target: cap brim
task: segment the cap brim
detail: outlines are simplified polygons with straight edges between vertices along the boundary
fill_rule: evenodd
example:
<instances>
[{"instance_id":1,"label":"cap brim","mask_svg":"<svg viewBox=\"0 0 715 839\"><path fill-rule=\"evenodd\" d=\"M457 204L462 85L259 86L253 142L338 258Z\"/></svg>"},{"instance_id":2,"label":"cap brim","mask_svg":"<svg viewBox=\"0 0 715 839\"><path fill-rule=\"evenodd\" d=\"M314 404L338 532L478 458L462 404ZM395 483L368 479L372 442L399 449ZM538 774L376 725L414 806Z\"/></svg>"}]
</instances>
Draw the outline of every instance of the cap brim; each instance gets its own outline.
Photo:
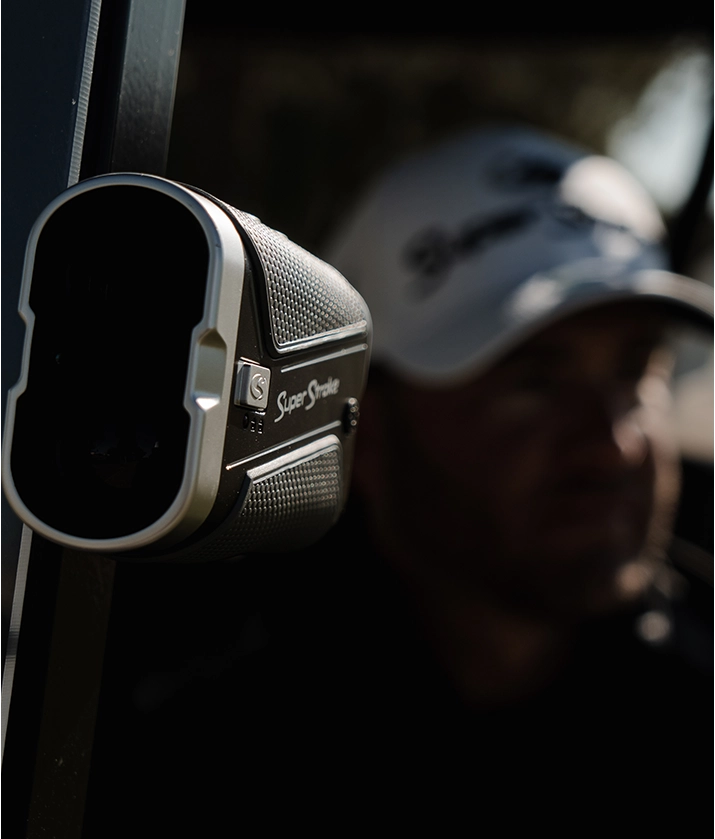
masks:
<instances>
[{"instance_id":1,"label":"cap brim","mask_svg":"<svg viewBox=\"0 0 715 839\"><path fill-rule=\"evenodd\" d=\"M438 387L450 387L473 378L498 362L501 358L533 336L559 321L587 310L633 300L664 304L677 320L688 322L698 329L711 330L713 325L713 289L704 283L662 270L642 270L616 277L582 279L578 281L548 272L537 275L519 288L518 293L505 300L498 314L489 321L488 332L476 336L468 311L464 311L441 341L427 340L407 346L393 347L385 360L395 372L417 383Z\"/></svg>"}]
</instances>

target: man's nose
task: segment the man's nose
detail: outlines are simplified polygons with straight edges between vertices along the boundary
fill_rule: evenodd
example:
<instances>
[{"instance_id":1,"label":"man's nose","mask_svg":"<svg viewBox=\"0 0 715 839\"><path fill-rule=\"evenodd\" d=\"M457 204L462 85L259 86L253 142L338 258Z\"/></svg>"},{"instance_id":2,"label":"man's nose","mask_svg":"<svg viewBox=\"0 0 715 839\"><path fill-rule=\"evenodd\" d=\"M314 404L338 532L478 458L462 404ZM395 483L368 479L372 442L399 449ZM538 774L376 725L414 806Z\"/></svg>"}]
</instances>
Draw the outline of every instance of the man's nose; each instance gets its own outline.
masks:
<instances>
[{"instance_id":1,"label":"man's nose","mask_svg":"<svg viewBox=\"0 0 715 839\"><path fill-rule=\"evenodd\" d=\"M641 418L642 408L634 408L624 414L613 417L611 421L611 433L616 452L624 464L635 468L640 467L645 461L648 455L649 443Z\"/></svg>"},{"instance_id":2,"label":"man's nose","mask_svg":"<svg viewBox=\"0 0 715 839\"><path fill-rule=\"evenodd\" d=\"M579 397L579 404L572 417L573 423L572 427L573 441L581 458L588 458L605 470L615 467L619 468L636 469L644 463L648 456L650 445L644 422L643 409L636 401L616 389L600 388L584 388Z\"/></svg>"}]
</instances>

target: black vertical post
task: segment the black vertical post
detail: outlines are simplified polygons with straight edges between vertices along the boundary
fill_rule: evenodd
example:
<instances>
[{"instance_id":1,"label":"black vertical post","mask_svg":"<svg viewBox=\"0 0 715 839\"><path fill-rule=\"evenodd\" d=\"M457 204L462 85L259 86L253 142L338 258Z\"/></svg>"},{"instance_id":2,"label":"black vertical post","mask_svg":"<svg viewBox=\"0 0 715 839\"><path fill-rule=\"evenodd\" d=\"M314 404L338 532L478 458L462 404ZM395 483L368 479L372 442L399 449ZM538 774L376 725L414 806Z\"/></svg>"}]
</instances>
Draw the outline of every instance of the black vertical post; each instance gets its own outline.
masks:
<instances>
[{"instance_id":1,"label":"black vertical post","mask_svg":"<svg viewBox=\"0 0 715 839\"><path fill-rule=\"evenodd\" d=\"M166 163L184 13L184 0L12 0L3 7L3 114L5 118L3 210L3 394L17 380L24 328L16 314L25 244L32 222L51 199L81 178L112 171L140 171L163 175ZM6 837L81 837L107 629L111 613L115 562L109 558L61 549L18 525L3 499L3 585L14 589L4 668L2 712L4 801L2 825ZM52 422L52 406L48 404L46 416L37 418L37 444L41 447L43 422Z\"/></svg>"}]
</instances>

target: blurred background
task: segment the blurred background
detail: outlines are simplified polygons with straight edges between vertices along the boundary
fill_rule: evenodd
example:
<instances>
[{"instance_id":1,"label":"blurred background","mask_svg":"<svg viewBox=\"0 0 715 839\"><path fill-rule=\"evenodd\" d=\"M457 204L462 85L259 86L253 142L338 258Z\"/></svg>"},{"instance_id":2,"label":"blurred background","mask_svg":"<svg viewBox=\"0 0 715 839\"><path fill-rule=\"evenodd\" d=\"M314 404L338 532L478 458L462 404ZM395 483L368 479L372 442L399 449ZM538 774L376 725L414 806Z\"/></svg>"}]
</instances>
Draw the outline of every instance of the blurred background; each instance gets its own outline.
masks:
<instances>
[{"instance_id":1,"label":"blurred background","mask_svg":"<svg viewBox=\"0 0 715 839\"><path fill-rule=\"evenodd\" d=\"M364 182L401 155L468 126L495 119L526 122L617 158L635 173L653 193L665 214L674 220L688 198L697 178L709 136L712 110L712 53L709 34L694 23L659 27L628 32L628 17L611 17L612 29L600 32L596 20L554 29L544 20L533 29L515 13L512 31L507 23L454 22L452 27L406 25L404 29L347 23L334 29L248 26L221 4L211 13L212 4L188 3L168 175L185 177L256 213L309 248L317 248ZM703 240L710 233L710 217L701 219ZM698 247L707 252L708 241L698 240Z\"/></svg>"},{"instance_id":2,"label":"blurred background","mask_svg":"<svg viewBox=\"0 0 715 839\"><path fill-rule=\"evenodd\" d=\"M325 19L277 16L272 22L223 2L195 3L188 1L167 176L205 188L241 209L248 211L318 255L359 192L394 159L464 128L495 119L526 123L616 158L638 178L656 199L670 229L673 269L713 284L712 116L712 18L692 4L655 13L601 4L577 20L504 7L484 19L440 5L440 12L387 22L372 6L351 7L349 13ZM713 369L711 349L691 343L683 347L677 371L676 406L687 477L679 527L697 544L712 550Z\"/></svg>"},{"instance_id":3,"label":"blurred background","mask_svg":"<svg viewBox=\"0 0 715 839\"><path fill-rule=\"evenodd\" d=\"M167 177L200 187L268 224L319 255L355 198L380 171L401 156L462 129L495 120L523 122L619 159L655 197L671 232L673 269L713 285L712 115L713 111L713 24L711 8L691 1L647 10L639 3L574 7L559 15L501 3L489 9L433 5L408 18L387 17L383 8L365 5L336 6L320 14L216 0L187 0ZM137 762L132 747L153 724L153 713L192 680L209 685L217 672L264 643L253 623L253 602L238 584L242 568L207 568L126 566L114 585L114 597L123 603L109 634L104 706L100 717L95 779L113 779ZM713 377L711 348L691 343L683 348L676 384L685 481L676 531L703 551L706 573L712 573L713 523ZM17 527L4 513L2 583L3 642L7 636L17 560ZM100 786L94 793L95 818L105 818L112 792ZM5 132L13 132L13 114L6 109ZM122 752L125 731L135 736ZM213 698L206 687L204 711Z\"/></svg>"},{"instance_id":4,"label":"blurred background","mask_svg":"<svg viewBox=\"0 0 715 839\"><path fill-rule=\"evenodd\" d=\"M487 13L436 3L417 14L388 17L378 6L352 4L321 15L277 11L272 15L219 0L187 0L167 176L202 188L263 221L319 256L363 189L398 158L466 128L494 120L525 123L618 159L643 183L657 201L670 231L673 269L713 284L712 116L713 88L712 16L687 3L646 12L639 6L598 4L565 16L525 10L523 5L493 4ZM676 533L698 548L705 574L712 574L713 522L713 376L711 347L692 342L683 346L675 373L684 480ZM157 687L157 674L175 655L184 674L191 653L205 666L217 650L229 658L231 637L255 639L250 620L241 628L241 612L250 615L250 606L236 603L245 588L239 567L221 581L222 597L208 584L209 599L194 595L181 598L182 579L172 580L175 610L191 616L192 630L172 636L170 656L161 631L154 633L156 651L151 652L151 632L133 630L145 653L149 676L135 688L133 702L145 712L158 706L170 689Z\"/></svg>"}]
</instances>

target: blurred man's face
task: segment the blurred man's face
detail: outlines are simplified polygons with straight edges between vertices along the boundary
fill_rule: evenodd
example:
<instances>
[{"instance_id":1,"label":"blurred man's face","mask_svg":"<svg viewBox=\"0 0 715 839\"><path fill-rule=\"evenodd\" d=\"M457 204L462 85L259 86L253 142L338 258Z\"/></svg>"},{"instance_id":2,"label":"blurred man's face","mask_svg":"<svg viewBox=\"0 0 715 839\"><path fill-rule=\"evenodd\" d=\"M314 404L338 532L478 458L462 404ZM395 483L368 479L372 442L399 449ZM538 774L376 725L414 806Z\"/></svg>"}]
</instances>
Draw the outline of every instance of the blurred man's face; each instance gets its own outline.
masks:
<instances>
[{"instance_id":1,"label":"blurred man's face","mask_svg":"<svg viewBox=\"0 0 715 839\"><path fill-rule=\"evenodd\" d=\"M646 585L648 564L666 546L678 493L678 458L669 421L668 362L661 347L664 321L658 309L622 303L577 315L544 331L473 383L449 391L406 388L399 390L401 422L393 426L392 447L376 514L383 537L399 549L400 563L414 563L414 570L440 575L462 587L474 586L491 598L526 610L581 616L616 609Z\"/></svg>"}]
</instances>

